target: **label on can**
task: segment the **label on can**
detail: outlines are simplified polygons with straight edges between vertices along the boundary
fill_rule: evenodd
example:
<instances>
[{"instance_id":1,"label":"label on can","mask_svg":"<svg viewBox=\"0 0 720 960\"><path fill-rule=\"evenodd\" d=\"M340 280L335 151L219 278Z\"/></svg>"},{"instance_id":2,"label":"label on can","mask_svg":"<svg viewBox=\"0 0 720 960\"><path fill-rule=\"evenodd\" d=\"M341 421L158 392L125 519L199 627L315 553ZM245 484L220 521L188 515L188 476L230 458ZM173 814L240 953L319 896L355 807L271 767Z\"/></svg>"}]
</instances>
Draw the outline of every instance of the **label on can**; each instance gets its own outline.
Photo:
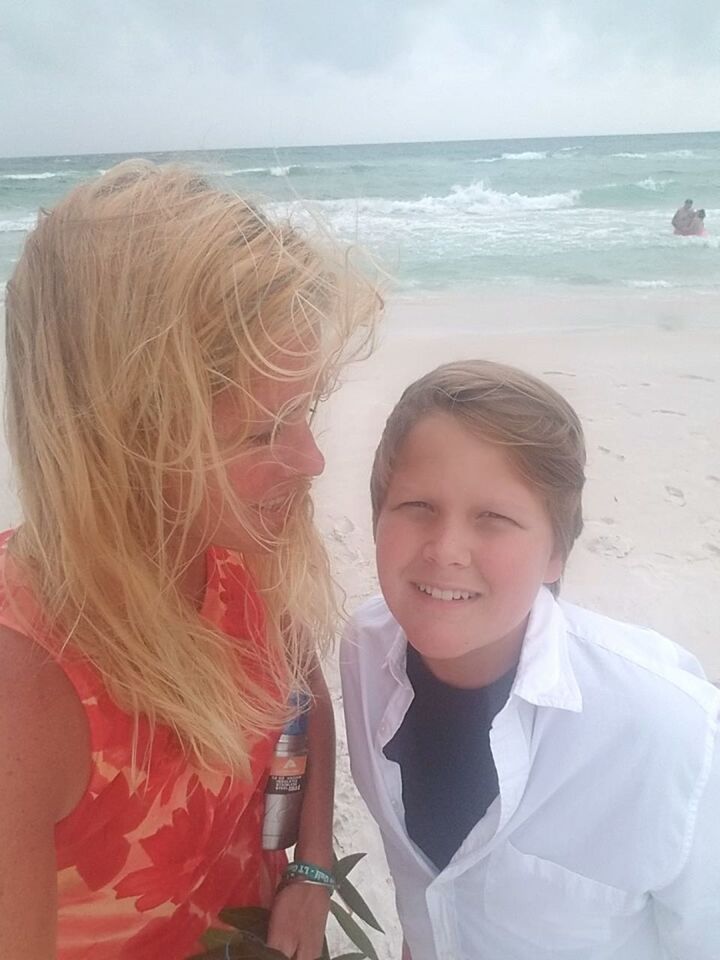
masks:
<instances>
[{"instance_id":1,"label":"label on can","mask_svg":"<svg viewBox=\"0 0 720 960\"><path fill-rule=\"evenodd\" d=\"M265 793L274 794L293 794L301 791L307 763L307 754L290 756L275 755L272 760Z\"/></svg>"}]
</instances>

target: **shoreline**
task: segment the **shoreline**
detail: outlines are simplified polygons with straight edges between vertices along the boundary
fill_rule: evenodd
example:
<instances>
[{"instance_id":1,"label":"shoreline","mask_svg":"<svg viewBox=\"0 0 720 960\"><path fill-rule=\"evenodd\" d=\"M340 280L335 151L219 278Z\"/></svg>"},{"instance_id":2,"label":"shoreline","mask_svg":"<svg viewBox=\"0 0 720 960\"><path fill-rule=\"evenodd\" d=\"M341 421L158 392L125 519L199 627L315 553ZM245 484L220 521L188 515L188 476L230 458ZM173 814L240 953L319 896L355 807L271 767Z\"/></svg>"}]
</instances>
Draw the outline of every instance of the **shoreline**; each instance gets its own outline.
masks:
<instances>
[{"instance_id":1,"label":"shoreline","mask_svg":"<svg viewBox=\"0 0 720 960\"><path fill-rule=\"evenodd\" d=\"M639 326L666 329L678 329L688 327L720 327L720 288L634 288L600 285L574 286L563 284L524 284L515 286L489 284L474 288L397 294L388 296L388 327L392 332L397 325L412 325L417 332L442 334L446 316L453 328L476 333L481 323L485 335L497 333L561 332L594 329L601 331L622 328L635 329ZM533 313L540 303L542 307L540 318L534 317ZM443 327L438 326L439 310L443 315Z\"/></svg>"}]
</instances>

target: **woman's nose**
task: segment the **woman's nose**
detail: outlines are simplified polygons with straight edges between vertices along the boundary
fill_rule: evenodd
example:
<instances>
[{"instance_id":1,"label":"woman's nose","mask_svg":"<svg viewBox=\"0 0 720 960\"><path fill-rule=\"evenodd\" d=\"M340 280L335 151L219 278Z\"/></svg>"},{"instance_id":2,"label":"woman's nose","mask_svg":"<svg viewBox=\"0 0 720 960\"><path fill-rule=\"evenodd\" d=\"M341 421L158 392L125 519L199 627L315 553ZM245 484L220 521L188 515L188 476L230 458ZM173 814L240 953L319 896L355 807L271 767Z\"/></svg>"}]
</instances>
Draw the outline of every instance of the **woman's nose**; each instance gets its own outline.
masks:
<instances>
[{"instance_id":1,"label":"woman's nose","mask_svg":"<svg viewBox=\"0 0 720 960\"><path fill-rule=\"evenodd\" d=\"M297 431L291 447L291 455L287 455L283 458L290 468L307 477L319 476L323 472L325 465L325 459L317 444L309 424L303 423L296 426Z\"/></svg>"}]
</instances>

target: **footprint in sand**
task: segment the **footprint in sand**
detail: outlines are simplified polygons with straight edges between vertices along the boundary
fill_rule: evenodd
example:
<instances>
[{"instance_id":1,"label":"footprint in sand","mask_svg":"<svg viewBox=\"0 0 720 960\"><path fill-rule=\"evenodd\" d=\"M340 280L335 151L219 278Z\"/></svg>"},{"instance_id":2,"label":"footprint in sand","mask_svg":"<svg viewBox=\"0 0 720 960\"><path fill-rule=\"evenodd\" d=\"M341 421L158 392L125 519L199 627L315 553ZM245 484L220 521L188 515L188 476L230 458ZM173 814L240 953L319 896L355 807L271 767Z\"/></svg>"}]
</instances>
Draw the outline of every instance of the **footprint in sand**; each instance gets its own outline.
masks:
<instances>
[{"instance_id":1,"label":"footprint in sand","mask_svg":"<svg viewBox=\"0 0 720 960\"><path fill-rule=\"evenodd\" d=\"M713 475L707 475L706 479L709 481L720 484L720 477Z\"/></svg>"},{"instance_id":2,"label":"footprint in sand","mask_svg":"<svg viewBox=\"0 0 720 960\"><path fill-rule=\"evenodd\" d=\"M340 545L332 549L336 556L363 568L369 566L369 561L363 554L362 549L353 542L357 528L351 519L346 516L342 516L334 520L329 536Z\"/></svg>"},{"instance_id":3,"label":"footprint in sand","mask_svg":"<svg viewBox=\"0 0 720 960\"><path fill-rule=\"evenodd\" d=\"M619 461L625 461L625 456L621 454L617 454L605 446L599 445L598 449L605 454L613 457Z\"/></svg>"},{"instance_id":4,"label":"footprint in sand","mask_svg":"<svg viewBox=\"0 0 720 960\"><path fill-rule=\"evenodd\" d=\"M707 542L703 544L704 549L711 554L716 557L720 557L720 547L715 544Z\"/></svg>"},{"instance_id":5,"label":"footprint in sand","mask_svg":"<svg viewBox=\"0 0 720 960\"><path fill-rule=\"evenodd\" d=\"M668 409L655 409L651 412L660 414L675 415L685 417L686 413L679 411Z\"/></svg>"},{"instance_id":6,"label":"footprint in sand","mask_svg":"<svg viewBox=\"0 0 720 960\"><path fill-rule=\"evenodd\" d=\"M685 374L680 374L680 378L702 381L712 383L716 381L712 378L708 377L690 373Z\"/></svg>"},{"instance_id":7,"label":"footprint in sand","mask_svg":"<svg viewBox=\"0 0 720 960\"><path fill-rule=\"evenodd\" d=\"M344 542L349 535L354 532L356 528L355 525L350 518L344 516L334 522L331 535L334 539L339 541Z\"/></svg>"},{"instance_id":8,"label":"footprint in sand","mask_svg":"<svg viewBox=\"0 0 720 960\"><path fill-rule=\"evenodd\" d=\"M634 549L634 545L629 541L617 535L601 535L588 542L587 549L593 553L602 556L616 558L620 559L626 557Z\"/></svg>"},{"instance_id":9,"label":"footprint in sand","mask_svg":"<svg viewBox=\"0 0 720 960\"><path fill-rule=\"evenodd\" d=\"M666 485L665 488L666 494L665 499L670 502L683 506L686 504L685 496L683 491L677 487Z\"/></svg>"},{"instance_id":10,"label":"footprint in sand","mask_svg":"<svg viewBox=\"0 0 720 960\"><path fill-rule=\"evenodd\" d=\"M573 378L577 376L575 373L559 370L547 370L543 371L543 375L553 375L564 376Z\"/></svg>"}]
</instances>

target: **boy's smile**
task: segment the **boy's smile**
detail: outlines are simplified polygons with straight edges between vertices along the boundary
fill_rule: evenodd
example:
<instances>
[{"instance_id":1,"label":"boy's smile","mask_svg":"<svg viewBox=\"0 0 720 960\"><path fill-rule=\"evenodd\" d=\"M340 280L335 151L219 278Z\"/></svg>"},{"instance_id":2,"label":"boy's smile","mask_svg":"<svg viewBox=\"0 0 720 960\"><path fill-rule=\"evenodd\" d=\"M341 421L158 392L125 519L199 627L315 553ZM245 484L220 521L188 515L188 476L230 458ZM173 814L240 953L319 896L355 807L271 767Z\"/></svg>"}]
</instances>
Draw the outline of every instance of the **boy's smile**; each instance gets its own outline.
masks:
<instances>
[{"instance_id":1,"label":"boy's smile","mask_svg":"<svg viewBox=\"0 0 720 960\"><path fill-rule=\"evenodd\" d=\"M512 667L518 656L529 611L541 584L559 579L563 561L555 550L552 527L543 500L517 472L503 447L473 434L455 418L445 413L431 413L413 426L398 454L377 525L376 536L378 575L387 604L411 643L438 677L458 686L482 686Z\"/></svg>"}]
</instances>

